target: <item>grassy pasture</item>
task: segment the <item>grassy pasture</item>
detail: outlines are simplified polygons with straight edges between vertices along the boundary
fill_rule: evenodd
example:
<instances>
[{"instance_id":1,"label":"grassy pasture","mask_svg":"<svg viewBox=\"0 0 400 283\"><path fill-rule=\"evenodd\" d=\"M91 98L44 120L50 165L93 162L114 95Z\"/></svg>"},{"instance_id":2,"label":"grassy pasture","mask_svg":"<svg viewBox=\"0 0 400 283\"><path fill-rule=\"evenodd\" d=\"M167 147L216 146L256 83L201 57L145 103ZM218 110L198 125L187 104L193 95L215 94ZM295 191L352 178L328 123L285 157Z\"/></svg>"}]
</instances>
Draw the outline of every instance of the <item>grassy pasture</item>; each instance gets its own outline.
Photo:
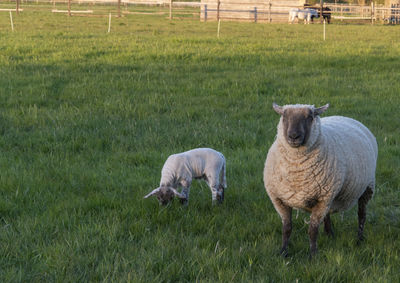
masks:
<instances>
[{"instance_id":1,"label":"grassy pasture","mask_svg":"<svg viewBox=\"0 0 400 283\"><path fill-rule=\"evenodd\" d=\"M396 282L400 276L399 239L400 230L399 177L400 151L399 89L400 45L397 26L331 25L327 27L327 40L322 42L322 25L288 25L221 22L221 39L216 38L216 22L171 21L159 16L132 15L112 20L111 34L107 34L107 17L69 17L44 11L24 12L14 17L15 33L11 32L8 12L0 14L0 281L56 282L108 281L155 282L189 281L286 282ZM282 104L291 103L332 104L326 115L346 115L360 120L376 135L379 146L376 194L368 207L365 243L356 247L357 209L333 217L336 238L330 241L321 231L319 239L319 255L308 262L307 214L301 212L294 222L289 259L278 257L281 234L281 222L263 188L262 173L266 154L274 139L278 117L271 108L272 101ZM144 195L158 185L162 163L172 153L205 146L220 150L227 158L228 189L223 206L211 207L211 193L204 183L195 182L192 187L190 205L184 208L176 202L167 207L159 207L156 199L142 200Z\"/></svg>"}]
</instances>

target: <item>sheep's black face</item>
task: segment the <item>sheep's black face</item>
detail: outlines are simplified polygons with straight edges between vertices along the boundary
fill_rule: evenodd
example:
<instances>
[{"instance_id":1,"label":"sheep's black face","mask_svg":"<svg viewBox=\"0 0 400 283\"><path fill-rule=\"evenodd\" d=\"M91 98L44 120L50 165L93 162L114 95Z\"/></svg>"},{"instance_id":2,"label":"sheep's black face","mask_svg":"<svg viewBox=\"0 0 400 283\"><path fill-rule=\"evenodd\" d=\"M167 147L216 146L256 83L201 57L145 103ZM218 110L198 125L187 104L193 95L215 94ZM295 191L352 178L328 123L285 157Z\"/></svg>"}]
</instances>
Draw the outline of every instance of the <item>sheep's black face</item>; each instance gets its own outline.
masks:
<instances>
[{"instance_id":1,"label":"sheep's black face","mask_svg":"<svg viewBox=\"0 0 400 283\"><path fill-rule=\"evenodd\" d=\"M314 115L313 111L309 108L288 108L284 110L282 117L283 121L284 136L287 142L290 146L296 148L305 145L310 135L312 124L314 119Z\"/></svg>"},{"instance_id":2,"label":"sheep's black face","mask_svg":"<svg viewBox=\"0 0 400 283\"><path fill-rule=\"evenodd\" d=\"M160 187L160 189L157 193L156 195L158 200L161 205L166 205L170 202L171 202L175 195L173 191L168 187Z\"/></svg>"},{"instance_id":3,"label":"sheep's black face","mask_svg":"<svg viewBox=\"0 0 400 283\"><path fill-rule=\"evenodd\" d=\"M292 147L296 148L306 144L310 136L310 135L315 117L319 116L327 110L329 106L329 103L319 108L315 108L311 105L289 105L286 107L282 107L273 102L273 108L278 114L282 116L283 130L283 135L288 144Z\"/></svg>"}]
</instances>

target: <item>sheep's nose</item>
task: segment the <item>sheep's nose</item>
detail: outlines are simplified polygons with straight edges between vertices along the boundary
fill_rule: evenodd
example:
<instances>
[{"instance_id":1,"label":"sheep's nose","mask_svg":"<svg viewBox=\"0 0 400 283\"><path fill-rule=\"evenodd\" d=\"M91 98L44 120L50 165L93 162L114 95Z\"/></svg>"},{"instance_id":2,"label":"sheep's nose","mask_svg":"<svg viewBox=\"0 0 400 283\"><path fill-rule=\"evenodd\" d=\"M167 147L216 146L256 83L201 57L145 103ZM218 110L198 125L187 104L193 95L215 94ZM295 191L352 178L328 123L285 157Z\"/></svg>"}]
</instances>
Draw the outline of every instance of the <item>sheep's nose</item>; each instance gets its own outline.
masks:
<instances>
[{"instance_id":1,"label":"sheep's nose","mask_svg":"<svg viewBox=\"0 0 400 283\"><path fill-rule=\"evenodd\" d=\"M291 140L295 140L299 139L301 135L297 132L291 132L293 133L289 133L289 137Z\"/></svg>"}]
</instances>

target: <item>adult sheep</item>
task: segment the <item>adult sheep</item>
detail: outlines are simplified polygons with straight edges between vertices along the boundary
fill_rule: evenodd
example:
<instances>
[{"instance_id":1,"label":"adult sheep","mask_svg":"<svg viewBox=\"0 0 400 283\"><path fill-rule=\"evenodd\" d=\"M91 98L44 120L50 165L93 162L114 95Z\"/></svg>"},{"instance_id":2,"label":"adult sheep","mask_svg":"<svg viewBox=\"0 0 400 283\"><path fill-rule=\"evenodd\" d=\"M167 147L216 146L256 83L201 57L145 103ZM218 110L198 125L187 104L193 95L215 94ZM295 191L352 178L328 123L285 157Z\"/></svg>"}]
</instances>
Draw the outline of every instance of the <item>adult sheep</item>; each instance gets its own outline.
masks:
<instances>
[{"instance_id":1,"label":"adult sheep","mask_svg":"<svg viewBox=\"0 0 400 283\"><path fill-rule=\"evenodd\" d=\"M314 18L318 18L319 16L317 11L313 9L302 9L294 8L289 11L289 20L288 20L290 24L293 24L295 19L298 18L299 21L300 19L304 21L304 24L308 24L313 21Z\"/></svg>"},{"instance_id":2,"label":"adult sheep","mask_svg":"<svg viewBox=\"0 0 400 283\"><path fill-rule=\"evenodd\" d=\"M311 258L317 252L317 238L319 225L324 221L325 232L329 235L333 236L330 218L330 213L343 211L352 208L358 200L358 240L362 241L366 214L366 205L373 195L375 184L375 174L378 150L376 140L372 133L361 123L353 119L340 116L333 116L320 119L320 115L329 108L329 104L316 109L313 105L286 105L282 107L274 103L272 108L281 116L277 131L277 138L269 150L264 169L264 182L266 190L283 223L281 255L287 256L289 238L292 230L292 208L302 209L311 212L309 227L310 254Z\"/></svg>"}]
</instances>

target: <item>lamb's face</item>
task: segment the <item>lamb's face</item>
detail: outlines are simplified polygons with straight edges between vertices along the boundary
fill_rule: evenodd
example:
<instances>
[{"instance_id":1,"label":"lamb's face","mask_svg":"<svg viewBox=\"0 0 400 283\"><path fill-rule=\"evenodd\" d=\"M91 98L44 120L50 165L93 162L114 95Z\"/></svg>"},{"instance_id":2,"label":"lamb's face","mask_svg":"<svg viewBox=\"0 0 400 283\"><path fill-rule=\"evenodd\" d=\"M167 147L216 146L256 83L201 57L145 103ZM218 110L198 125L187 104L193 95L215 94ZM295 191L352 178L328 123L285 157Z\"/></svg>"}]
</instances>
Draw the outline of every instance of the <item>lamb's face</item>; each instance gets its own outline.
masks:
<instances>
[{"instance_id":1,"label":"lamb's face","mask_svg":"<svg viewBox=\"0 0 400 283\"><path fill-rule=\"evenodd\" d=\"M144 198L148 198L152 196L156 196L158 200L161 205L166 205L170 202L171 202L174 197L175 196L176 196L182 200L187 200L186 195L181 194L172 187L165 185L163 185L155 189L144 197Z\"/></svg>"},{"instance_id":2,"label":"lamb's face","mask_svg":"<svg viewBox=\"0 0 400 283\"><path fill-rule=\"evenodd\" d=\"M166 205L170 202L171 202L175 195L174 191L171 188L167 187L160 187L159 191L157 192L156 196L158 200L161 205Z\"/></svg>"},{"instance_id":3,"label":"lamb's face","mask_svg":"<svg viewBox=\"0 0 400 283\"><path fill-rule=\"evenodd\" d=\"M310 108L306 107L302 107L300 108L288 108L283 111L282 120L283 124L284 136L287 142L290 146L295 148L304 145L307 141L310 135L311 130L314 117L314 113Z\"/></svg>"}]
</instances>

